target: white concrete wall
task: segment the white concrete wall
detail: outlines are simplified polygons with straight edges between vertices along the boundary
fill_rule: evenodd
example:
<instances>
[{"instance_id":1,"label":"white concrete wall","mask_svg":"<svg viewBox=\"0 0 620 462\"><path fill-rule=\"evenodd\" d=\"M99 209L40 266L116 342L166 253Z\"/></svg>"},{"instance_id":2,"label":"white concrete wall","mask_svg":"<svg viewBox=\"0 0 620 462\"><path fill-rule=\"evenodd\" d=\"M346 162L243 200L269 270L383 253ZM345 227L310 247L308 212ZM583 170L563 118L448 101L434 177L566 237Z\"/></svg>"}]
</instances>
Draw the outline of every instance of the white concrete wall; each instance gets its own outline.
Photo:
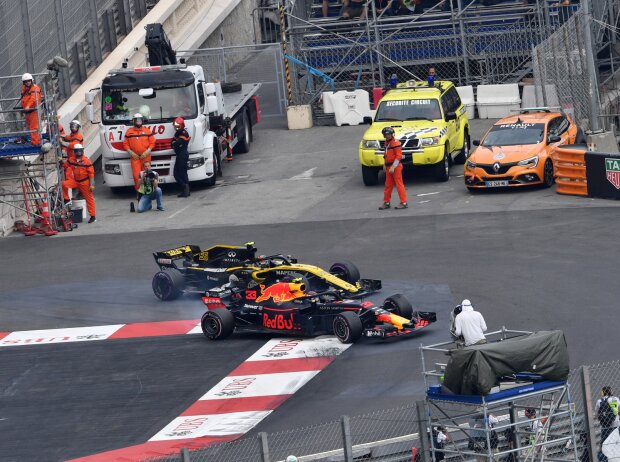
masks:
<instances>
[{"instance_id":1,"label":"white concrete wall","mask_svg":"<svg viewBox=\"0 0 620 462\"><path fill-rule=\"evenodd\" d=\"M254 34L253 19L252 12L256 8L257 0L242 0L234 9L205 41L201 44L200 48L216 48L240 45L246 45L253 44L255 39Z\"/></svg>"}]
</instances>

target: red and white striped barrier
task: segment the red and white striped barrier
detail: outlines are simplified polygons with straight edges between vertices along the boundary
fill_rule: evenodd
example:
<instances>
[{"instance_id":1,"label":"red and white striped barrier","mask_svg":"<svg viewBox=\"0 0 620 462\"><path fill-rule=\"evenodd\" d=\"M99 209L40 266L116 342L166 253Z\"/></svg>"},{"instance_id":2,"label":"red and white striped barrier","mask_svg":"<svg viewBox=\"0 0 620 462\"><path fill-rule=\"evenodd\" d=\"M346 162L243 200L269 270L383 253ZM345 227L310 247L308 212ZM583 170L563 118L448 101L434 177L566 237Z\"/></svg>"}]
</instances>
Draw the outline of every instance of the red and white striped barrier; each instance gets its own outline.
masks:
<instances>
[{"instance_id":1,"label":"red and white striped barrier","mask_svg":"<svg viewBox=\"0 0 620 462\"><path fill-rule=\"evenodd\" d=\"M254 427L314 377L350 346L341 344L334 336L310 339L273 339L268 342L176 418L144 443L72 460L72 462L138 462L154 457L178 453L181 448L198 449L220 442L231 441L240 437ZM46 330L8 332L0 333L0 347L10 347L160 336L194 334L201 333L200 322L196 320L142 323Z\"/></svg>"},{"instance_id":2,"label":"red and white striped barrier","mask_svg":"<svg viewBox=\"0 0 620 462\"><path fill-rule=\"evenodd\" d=\"M335 359L340 354L350 346L342 344L332 336L312 339L272 339L160 431L146 443L71 460L71 462L137 462L157 456L163 456L178 453L181 448L198 449L220 442L231 441L240 437L255 426Z\"/></svg>"},{"instance_id":3,"label":"red and white striped barrier","mask_svg":"<svg viewBox=\"0 0 620 462\"><path fill-rule=\"evenodd\" d=\"M30 345L37 345L119 339L177 335L201 333L200 320L182 320L180 321L171 321L139 323L84 327L7 332L0 332L0 348Z\"/></svg>"}]
</instances>

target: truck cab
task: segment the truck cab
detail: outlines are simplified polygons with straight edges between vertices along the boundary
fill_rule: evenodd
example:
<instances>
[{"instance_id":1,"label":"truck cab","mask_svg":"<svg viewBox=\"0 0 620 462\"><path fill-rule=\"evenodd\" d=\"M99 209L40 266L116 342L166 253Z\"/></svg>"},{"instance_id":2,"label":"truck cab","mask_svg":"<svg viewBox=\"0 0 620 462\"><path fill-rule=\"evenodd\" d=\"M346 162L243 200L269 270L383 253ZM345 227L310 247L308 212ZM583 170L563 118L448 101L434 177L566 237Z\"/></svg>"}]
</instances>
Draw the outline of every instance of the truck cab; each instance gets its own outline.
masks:
<instances>
[{"instance_id":1,"label":"truck cab","mask_svg":"<svg viewBox=\"0 0 620 462\"><path fill-rule=\"evenodd\" d=\"M87 93L87 102L92 104L98 92L101 92L101 108L100 131L104 182L113 189L134 185L129 156L123 147L125 132L132 124L133 114L141 113L145 124L157 138L152 154L152 167L159 175L160 183L175 183L173 175L175 156L171 143L174 135L173 120L177 117L183 117L190 136L188 170L189 182L201 181L208 185L214 185L220 168L220 158L237 145L245 147L247 151L251 136L251 126L259 120L258 102L255 95L260 84L244 84L238 92L224 95L220 82L205 82L203 67L196 65L175 64L128 69L124 68L111 71L103 80L101 88Z\"/></svg>"}]
</instances>

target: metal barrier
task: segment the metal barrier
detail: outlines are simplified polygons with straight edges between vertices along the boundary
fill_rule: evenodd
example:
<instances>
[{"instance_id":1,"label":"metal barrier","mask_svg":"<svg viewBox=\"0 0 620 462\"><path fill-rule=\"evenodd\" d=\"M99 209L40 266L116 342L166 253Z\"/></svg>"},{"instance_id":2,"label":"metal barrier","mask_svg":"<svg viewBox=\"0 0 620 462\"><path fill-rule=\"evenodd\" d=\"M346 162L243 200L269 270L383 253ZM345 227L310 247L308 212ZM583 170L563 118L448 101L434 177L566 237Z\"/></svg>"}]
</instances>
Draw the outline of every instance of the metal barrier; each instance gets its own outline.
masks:
<instances>
[{"instance_id":1,"label":"metal barrier","mask_svg":"<svg viewBox=\"0 0 620 462\"><path fill-rule=\"evenodd\" d=\"M261 45L235 46L220 48L180 50L176 53L179 58L187 57L188 63L201 65L205 72L205 79L210 80L218 80L222 82L261 83L261 87L258 93L261 113L263 117L284 115L286 101L285 96L282 64L283 64L282 52L279 44L263 44Z\"/></svg>"},{"instance_id":2,"label":"metal barrier","mask_svg":"<svg viewBox=\"0 0 620 462\"><path fill-rule=\"evenodd\" d=\"M588 195L585 158L586 148L574 147L561 147L555 150L552 161L553 160L556 177L556 183L557 185L556 192L560 194L586 196Z\"/></svg>"},{"instance_id":3,"label":"metal barrier","mask_svg":"<svg viewBox=\"0 0 620 462\"><path fill-rule=\"evenodd\" d=\"M596 63L596 57L599 46L594 39L593 21L588 0L584 0L581 8L565 21L562 27L533 49L533 67L537 98L539 106L560 106L567 112L571 114L580 125L596 130L600 129L600 99ZM608 15L604 15L600 20L605 20Z\"/></svg>"},{"instance_id":4,"label":"metal barrier","mask_svg":"<svg viewBox=\"0 0 620 462\"><path fill-rule=\"evenodd\" d=\"M430 411L422 401L404 407L352 417L345 417L337 421L269 434L261 433L196 451L162 458L152 458L150 462L282 462L290 454L297 456L300 462L325 462L363 460L370 462L413 462L416 451L422 462L435 460L430 446L427 417ZM596 413L596 403L602 388L608 386L617 393L620 389L620 360L593 366L585 366L572 370L568 378L570 389L570 401L563 401L547 428L547 440L538 443L542 449L535 455L524 447L515 460L527 461L540 460L573 460L583 462L595 462L601 446L602 429ZM450 430L451 444L451 453L446 453L445 462L459 462L470 459L462 455L467 452L468 439L466 435L467 423ZM501 418L497 427L500 443L493 460L502 460L511 450L505 434L506 425ZM531 399L531 403L527 400L522 404L546 410L545 403ZM520 426L527 423L523 415L523 408L515 409ZM576 439L575 445L566 436L573 426ZM527 430L516 430L522 439L526 437ZM620 458L620 445L610 447L618 453ZM458 414L459 410L450 408L446 412ZM546 444L553 438L554 444ZM420 438L420 428L424 437Z\"/></svg>"},{"instance_id":5,"label":"metal barrier","mask_svg":"<svg viewBox=\"0 0 620 462\"><path fill-rule=\"evenodd\" d=\"M374 2L368 2L368 19L342 21L312 17L312 1L295 1L287 11L289 53L310 66L326 73L335 80L337 89L370 88L374 86L384 86L395 73L399 80L426 79L428 67L434 67L439 78L450 79L459 84L500 83L516 81L531 73L531 49L550 35L577 7L566 8L560 13L557 6L540 2L530 5L519 3L506 4L486 7L473 0L439 2L421 14L391 17L377 11ZM304 74L294 83L295 89L295 103L300 104L317 100L317 94L306 91L309 86L300 80L312 77Z\"/></svg>"}]
</instances>

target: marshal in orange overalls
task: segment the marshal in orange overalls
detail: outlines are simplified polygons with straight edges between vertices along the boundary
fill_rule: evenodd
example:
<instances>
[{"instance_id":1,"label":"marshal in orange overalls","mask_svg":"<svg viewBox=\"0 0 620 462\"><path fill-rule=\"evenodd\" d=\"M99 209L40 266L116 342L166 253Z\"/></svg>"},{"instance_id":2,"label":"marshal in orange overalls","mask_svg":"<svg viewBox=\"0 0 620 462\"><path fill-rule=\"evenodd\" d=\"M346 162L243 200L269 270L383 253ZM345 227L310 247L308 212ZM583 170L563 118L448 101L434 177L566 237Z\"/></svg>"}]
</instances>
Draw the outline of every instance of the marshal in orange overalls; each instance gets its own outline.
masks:
<instances>
[{"instance_id":1,"label":"marshal in orange overalls","mask_svg":"<svg viewBox=\"0 0 620 462\"><path fill-rule=\"evenodd\" d=\"M33 82L29 86L24 84L21 89L21 102L22 108L25 114L25 120L28 130L35 130L31 134L31 144L40 146L41 142L39 130L38 112L37 108L41 102L41 88Z\"/></svg>"},{"instance_id":2,"label":"marshal in orange overalls","mask_svg":"<svg viewBox=\"0 0 620 462\"><path fill-rule=\"evenodd\" d=\"M78 189L86 201L89 215L93 217L97 216L93 191L94 187L94 180L95 170L90 160L86 156L82 156L73 161L67 161L68 167L70 174L69 178L62 182L62 189L65 202L70 201L68 189Z\"/></svg>"},{"instance_id":3,"label":"marshal in orange overalls","mask_svg":"<svg viewBox=\"0 0 620 462\"><path fill-rule=\"evenodd\" d=\"M140 127L132 126L126 131L123 143L123 147L126 152L130 150L134 153L139 156L143 155L149 149L149 153L145 158L137 159L131 158L131 164L132 172L135 188L137 191L139 188L139 180L140 172L144 170L144 162L151 162L151 157L150 153L155 147L156 138L147 127L141 126Z\"/></svg>"},{"instance_id":4,"label":"marshal in orange overalls","mask_svg":"<svg viewBox=\"0 0 620 462\"><path fill-rule=\"evenodd\" d=\"M395 184L399 197L401 204L407 204L407 198L405 189L402 178L402 150L400 141L394 138L385 142L384 163L386 176L384 194L384 203L389 204L391 200L392 191ZM389 171L393 164L397 159L399 163L395 168L393 174Z\"/></svg>"}]
</instances>

